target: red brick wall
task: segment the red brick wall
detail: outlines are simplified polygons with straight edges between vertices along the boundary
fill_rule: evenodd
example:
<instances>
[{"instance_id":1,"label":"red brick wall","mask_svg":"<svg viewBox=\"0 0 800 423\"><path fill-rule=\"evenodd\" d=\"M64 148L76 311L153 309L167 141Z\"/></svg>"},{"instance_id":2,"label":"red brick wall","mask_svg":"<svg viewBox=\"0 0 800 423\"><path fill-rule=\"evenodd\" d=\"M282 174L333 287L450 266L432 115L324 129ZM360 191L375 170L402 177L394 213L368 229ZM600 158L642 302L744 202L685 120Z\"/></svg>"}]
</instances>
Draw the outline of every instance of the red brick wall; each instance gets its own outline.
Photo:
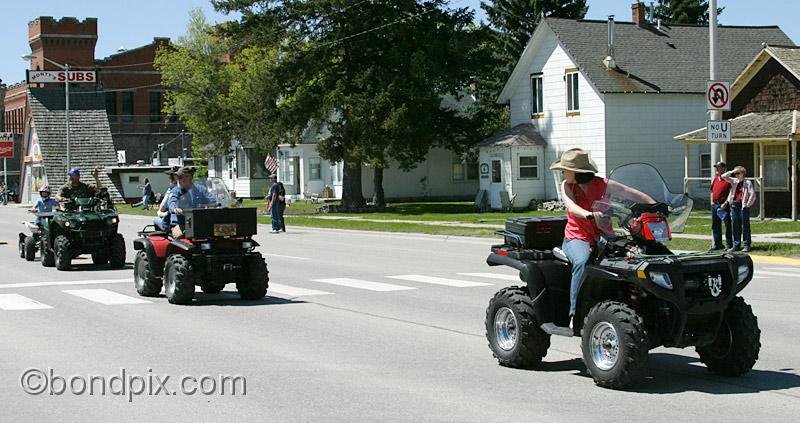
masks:
<instances>
[{"instance_id":1,"label":"red brick wall","mask_svg":"<svg viewBox=\"0 0 800 423\"><path fill-rule=\"evenodd\" d=\"M28 30L31 50L33 55L39 57L31 62L31 69L56 70L58 67L42 59L43 56L60 64L68 64L72 66L91 68L94 63L95 46L97 41L97 18L87 18L82 21L71 17L65 17L59 20L44 15L28 23Z\"/></svg>"}]
</instances>

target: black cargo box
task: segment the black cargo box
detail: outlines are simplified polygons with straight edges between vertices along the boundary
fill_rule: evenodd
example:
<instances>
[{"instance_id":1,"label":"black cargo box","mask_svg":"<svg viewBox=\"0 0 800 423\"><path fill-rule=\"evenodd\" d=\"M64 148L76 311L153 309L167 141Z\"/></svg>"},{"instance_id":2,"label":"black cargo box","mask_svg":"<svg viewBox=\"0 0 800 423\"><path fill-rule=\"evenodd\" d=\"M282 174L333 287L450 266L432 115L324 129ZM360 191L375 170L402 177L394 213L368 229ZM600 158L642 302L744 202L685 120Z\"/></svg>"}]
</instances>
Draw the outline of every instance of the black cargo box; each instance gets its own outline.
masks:
<instances>
[{"instance_id":1,"label":"black cargo box","mask_svg":"<svg viewBox=\"0 0 800 423\"><path fill-rule=\"evenodd\" d=\"M257 221L256 223L257 212L256 208L217 208L215 209L200 209L188 210L184 212L186 218L185 235L189 238L203 238L232 236L236 237L251 236L256 234L257 230Z\"/></svg>"},{"instance_id":2,"label":"black cargo box","mask_svg":"<svg viewBox=\"0 0 800 423\"><path fill-rule=\"evenodd\" d=\"M564 231L567 221L567 216L542 216L540 217L514 217L506 219L505 230L506 234L505 238L505 242L510 245L520 248L542 250L551 250L555 247L560 247L563 241Z\"/></svg>"}]
</instances>

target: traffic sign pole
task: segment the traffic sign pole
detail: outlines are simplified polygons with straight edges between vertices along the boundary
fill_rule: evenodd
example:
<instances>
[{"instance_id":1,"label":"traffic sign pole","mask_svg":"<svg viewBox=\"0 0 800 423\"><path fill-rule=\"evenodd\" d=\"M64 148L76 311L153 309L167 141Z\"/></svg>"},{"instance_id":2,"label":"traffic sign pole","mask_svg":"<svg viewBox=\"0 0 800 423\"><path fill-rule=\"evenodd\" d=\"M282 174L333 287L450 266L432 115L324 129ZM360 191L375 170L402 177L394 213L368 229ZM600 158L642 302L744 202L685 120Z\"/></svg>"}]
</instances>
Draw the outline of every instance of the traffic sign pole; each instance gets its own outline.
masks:
<instances>
[{"instance_id":1,"label":"traffic sign pole","mask_svg":"<svg viewBox=\"0 0 800 423\"><path fill-rule=\"evenodd\" d=\"M710 79L715 82L718 77L718 50L717 27L717 0L709 0L709 38L710 60ZM722 160L720 147L718 143L711 143L711 165ZM723 114L718 110L712 110L710 114L710 120L715 121L721 120Z\"/></svg>"}]
</instances>

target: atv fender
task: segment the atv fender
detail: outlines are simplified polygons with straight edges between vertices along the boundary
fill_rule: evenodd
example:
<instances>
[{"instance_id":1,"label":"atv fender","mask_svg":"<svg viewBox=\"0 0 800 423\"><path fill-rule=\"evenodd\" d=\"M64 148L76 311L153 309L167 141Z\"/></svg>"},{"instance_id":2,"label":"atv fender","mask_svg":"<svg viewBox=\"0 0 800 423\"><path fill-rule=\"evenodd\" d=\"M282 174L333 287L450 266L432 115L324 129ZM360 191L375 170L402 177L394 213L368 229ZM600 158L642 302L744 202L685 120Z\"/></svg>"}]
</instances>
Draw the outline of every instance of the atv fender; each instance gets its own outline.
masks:
<instances>
[{"instance_id":1,"label":"atv fender","mask_svg":"<svg viewBox=\"0 0 800 423\"><path fill-rule=\"evenodd\" d=\"M19 233L19 242L24 242L25 238L27 237L27 235L23 233Z\"/></svg>"},{"instance_id":2,"label":"atv fender","mask_svg":"<svg viewBox=\"0 0 800 423\"><path fill-rule=\"evenodd\" d=\"M186 252L191 251L194 247L192 244L185 242L182 240L172 240L168 249L169 251L174 250L174 248L176 248L182 251Z\"/></svg>"},{"instance_id":3,"label":"atv fender","mask_svg":"<svg viewBox=\"0 0 800 423\"><path fill-rule=\"evenodd\" d=\"M547 290L545 286L544 277L539 267L534 262L518 260L507 256L503 256L492 252L487 258L487 264L490 266L506 266L519 270L521 279L528 285L528 291L533 303L533 310L536 317L539 322L553 322L553 316L548 303L543 298Z\"/></svg>"}]
</instances>

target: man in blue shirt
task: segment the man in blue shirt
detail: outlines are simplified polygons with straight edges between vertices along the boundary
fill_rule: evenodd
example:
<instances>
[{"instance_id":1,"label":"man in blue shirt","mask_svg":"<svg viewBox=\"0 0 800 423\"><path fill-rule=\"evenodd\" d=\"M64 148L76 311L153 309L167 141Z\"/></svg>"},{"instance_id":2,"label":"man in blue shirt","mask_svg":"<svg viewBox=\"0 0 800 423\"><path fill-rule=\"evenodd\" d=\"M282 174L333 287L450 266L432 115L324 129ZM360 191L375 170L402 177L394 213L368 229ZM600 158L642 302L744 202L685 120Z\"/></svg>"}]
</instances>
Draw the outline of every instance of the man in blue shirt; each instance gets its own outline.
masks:
<instances>
[{"instance_id":1,"label":"man in blue shirt","mask_svg":"<svg viewBox=\"0 0 800 423\"><path fill-rule=\"evenodd\" d=\"M185 224L184 209L194 209L206 205L216 205L218 202L214 194L204 186L193 182L194 169L189 167L181 167L175 174L179 184L170 191L170 198L168 202L168 208L171 216L170 223L173 228L173 235L181 234ZM179 228L179 231L174 228Z\"/></svg>"},{"instance_id":2,"label":"man in blue shirt","mask_svg":"<svg viewBox=\"0 0 800 423\"><path fill-rule=\"evenodd\" d=\"M35 204L31 211L38 213L52 212L54 207L58 206L58 201L51 197L51 191L48 185L44 185L39 189L40 197ZM38 226L41 222L41 218L37 216L35 222Z\"/></svg>"}]
</instances>

